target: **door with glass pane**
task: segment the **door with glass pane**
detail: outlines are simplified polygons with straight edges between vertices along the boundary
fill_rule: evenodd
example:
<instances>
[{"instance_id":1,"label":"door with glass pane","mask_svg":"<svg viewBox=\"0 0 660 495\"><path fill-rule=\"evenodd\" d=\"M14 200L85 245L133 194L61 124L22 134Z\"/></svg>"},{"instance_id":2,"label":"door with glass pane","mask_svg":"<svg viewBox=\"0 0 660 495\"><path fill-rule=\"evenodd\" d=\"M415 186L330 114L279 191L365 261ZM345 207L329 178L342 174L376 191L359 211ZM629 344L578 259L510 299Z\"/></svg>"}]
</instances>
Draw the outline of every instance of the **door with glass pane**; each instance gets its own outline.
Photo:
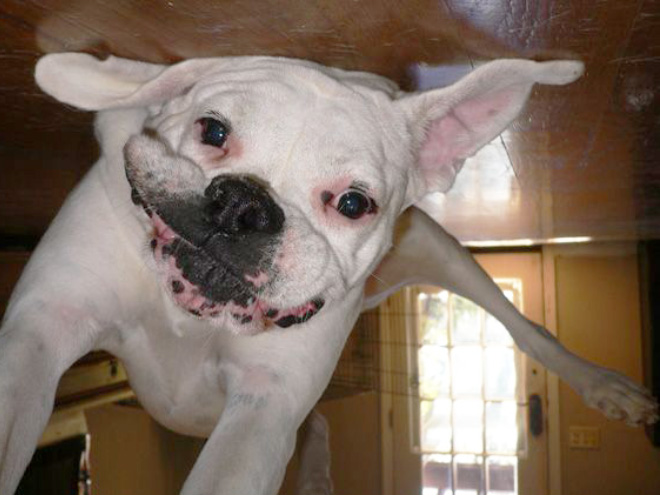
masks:
<instances>
[{"instance_id":1,"label":"door with glass pane","mask_svg":"<svg viewBox=\"0 0 660 495\"><path fill-rule=\"evenodd\" d=\"M535 405L545 406L545 372L518 351L507 332L498 321L470 301L437 287L413 287L389 303L395 307L389 319L394 331L406 336L389 355L390 374L398 378L399 384L391 398L391 433L393 469L391 492L395 495L544 495L547 491L547 436L538 406L534 408L533 427L530 432L529 396ZM538 253L481 255L478 260L494 278L507 297L529 317L542 322L541 259Z\"/></svg>"}]
</instances>

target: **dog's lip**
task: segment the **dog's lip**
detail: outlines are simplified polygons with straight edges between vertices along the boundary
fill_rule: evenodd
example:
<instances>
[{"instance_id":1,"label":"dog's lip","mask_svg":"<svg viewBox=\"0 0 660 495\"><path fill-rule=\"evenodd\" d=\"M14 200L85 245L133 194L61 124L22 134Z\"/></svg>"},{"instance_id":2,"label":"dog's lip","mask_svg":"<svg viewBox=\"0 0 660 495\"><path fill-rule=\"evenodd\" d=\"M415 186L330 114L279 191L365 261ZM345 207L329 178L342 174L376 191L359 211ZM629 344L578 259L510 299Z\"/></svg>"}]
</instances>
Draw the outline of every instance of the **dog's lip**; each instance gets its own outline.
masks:
<instances>
[{"instance_id":1,"label":"dog's lip","mask_svg":"<svg viewBox=\"0 0 660 495\"><path fill-rule=\"evenodd\" d=\"M301 306L278 313L279 318L273 322L274 324L280 327L285 328L297 324L305 323L321 310L325 303L323 298L318 297L313 299ZM286 316L281 316L283 312Z\"/></svg>"},{"instance_id":2,"label":"dog's lip","mask_svg":"<svg viewBox=\"0 0 660 495\"><path fill-rule=\"evenodd\" d=\"M263 329L267 328L273 324L281 328L287 328L291 326L304 323L308 321L321 310L325 303L324 299L320 297L316 297L303 304L283 309L279 309L260 299L255 298L247 307L239 306L239 308L234 307L230 312L235 320L242 324L246 324L255 322L263 322Z\"/></svg>"},{"instance_id":3,"label":"dog's lip","mask_svg":"<svg viewBox=\"0 0 660 495\"><path fill-rule=\"evenodd\" d=\"M272 306L264 300L259 298L255 294L250 298L250 302L247 307L232 301L225 303L219 303L209 299L203 303L201 308L186 308L189 313L199 318L221 318L220 312L215 306L219 304L224 304L235 320L242 324L248 324L259 320L263 321L263 327L266 328L273 324L281 328L287 328L291 326L307 322L321 310L325 303L324 298L317 296L300 305L290 307L283 309ZM178 238L188 242L171 228L154 209L144 201L135 187L131 187L131 199L133 203L143 208L149 217L154 228L154 241L159 240L165 245Z\"/></svg>"}]
</instances>

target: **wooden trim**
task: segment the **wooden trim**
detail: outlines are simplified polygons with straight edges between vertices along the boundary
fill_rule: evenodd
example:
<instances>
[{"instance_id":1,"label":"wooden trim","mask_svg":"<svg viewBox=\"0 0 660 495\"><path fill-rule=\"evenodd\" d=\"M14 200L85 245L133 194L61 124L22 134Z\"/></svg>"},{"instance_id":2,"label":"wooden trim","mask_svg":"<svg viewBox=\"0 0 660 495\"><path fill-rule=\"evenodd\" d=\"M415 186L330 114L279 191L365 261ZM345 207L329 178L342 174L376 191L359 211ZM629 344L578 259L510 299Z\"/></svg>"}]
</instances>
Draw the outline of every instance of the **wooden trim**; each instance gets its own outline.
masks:
<instances>
[{"instance_id":1,"label":"wooden trim","mask_svg":"<svg viewBox=\"0 0 660 495\"><path fill-rule=\"evenodd\" d=\"M549 495L561 495L562 491L561 460L561 448L559 398L559 379L555 373L547 373L547 395L548 405L547 409L548 423L548 465ZM555 266L556 248L551 246L545 246L542 251L543 269L543 287L545 326L553 335L557 336L557 305Z\"/></svg>"},{"instance_id":2,"label":"wooden trim","mask_svg":"<svg viewBox=\"0 0 660 495\"><path fill-rule=\"evenodd\" d=\"M126 372L122 364L116 359L109 355L97 354L92 354L85 360L77 363L63 375L58 386L55 402L55 409L90 399L97 395L102 396L121 390L130 388Z\"/></svg>"},{"instance_id":3,"label":"wooden trim","mask_svg":"<svg viewBox=\"0 0 660 495\"><path fill-rule=\"evenodd\" d=\"M392 348L391 344L393 337L392 323L389 315L390 303L388 298L379 308L379 335L380 371L379 375L380 421L381 471L381 495L394 495L394 473L393 430L393 409L392 394L387 392L393 390L392 376L389 372L392 368Z\"/></svg>"},{"instance_id":4,"label":"wooden trim","mask_svg":"<svg viewBox=\"0 0 660 495\"><path fill-rule=\"evenodd\" d=\"M39 447L51 444L79 435L87 433L87 426L84 411L87 409L128 399L134 398L135 396L131 388L127 385L102 392L96 391L93 395L59 407L55 410L39 442Z\"/></svg>"}]
</instances>

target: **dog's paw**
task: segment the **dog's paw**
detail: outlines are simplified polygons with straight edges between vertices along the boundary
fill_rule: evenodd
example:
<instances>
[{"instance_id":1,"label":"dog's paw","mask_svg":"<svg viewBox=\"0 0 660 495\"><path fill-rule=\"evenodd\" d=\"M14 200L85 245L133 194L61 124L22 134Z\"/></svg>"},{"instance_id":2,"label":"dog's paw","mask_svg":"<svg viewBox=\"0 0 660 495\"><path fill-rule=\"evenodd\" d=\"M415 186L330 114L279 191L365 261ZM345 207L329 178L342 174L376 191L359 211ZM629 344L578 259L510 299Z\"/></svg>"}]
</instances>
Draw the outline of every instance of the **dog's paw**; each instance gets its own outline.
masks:
<instances>
[{"instance_id":1,"label":"dog's paw","mask_svg":"<svg viewBox=\"0 0 660 495\"><path fill-rule=\"evenodd\" d=\"M604 368L594 366L588 373L588 377L585 384L580 388L584 400L587 405L602 412L609 419L622 420L631 426L638 426L655 423L659 418L658 402L646 389L620 373Z\"/></svg>"}]
</instances>

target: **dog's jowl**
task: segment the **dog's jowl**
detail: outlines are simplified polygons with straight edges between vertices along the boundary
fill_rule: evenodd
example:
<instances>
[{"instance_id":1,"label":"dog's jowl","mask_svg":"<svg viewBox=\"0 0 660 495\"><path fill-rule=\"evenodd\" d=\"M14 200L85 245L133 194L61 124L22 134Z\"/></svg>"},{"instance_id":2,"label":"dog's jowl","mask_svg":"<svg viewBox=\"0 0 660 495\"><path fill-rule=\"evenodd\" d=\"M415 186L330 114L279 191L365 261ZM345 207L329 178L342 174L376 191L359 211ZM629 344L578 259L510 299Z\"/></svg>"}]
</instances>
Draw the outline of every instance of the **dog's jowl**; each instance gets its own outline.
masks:
<instances>
[{"instance_id":1,"label":"dog's jowl","mask_svg":"<svg viewBox=\"0 0 660 495\"><path fill-rule=\"evenodd\" d=\"M12 297L0 333L0 494L12 495L51 412L58 378L77 359L92 349L105 349L122 359L141 404L163 425L183 433L209 438L182 491L184 495L275 495L295 444L296 431L327 385L347 336L362 308L375 304L402 284L417 281L440 284L475 300L503 322L519 346L573 386L591 406L634 424L655 421L657 407L645 390L623 376L587 362L567 351L543 328L522 317L454 239L413 205L428 193L449 190L464 160L499 134L519 113L535 83L564 85L581 76L582 64L570 60L543 63L506 59L485 64L452 86L416 94L402 92L389 81L371 74L342 71L299 60L261 57L194 59L167 67L111 57L103 62L85 54L53 54L38 61L36 80L44 91L69 106L95 111L101 158L68 199L32 257ZM323 452L322 420L314 416L316 447L304 451ZM373 273L389 284L365 294L365 283ZM312 476L326 489L330 483Z\"/></svg>"}]
</instances>

